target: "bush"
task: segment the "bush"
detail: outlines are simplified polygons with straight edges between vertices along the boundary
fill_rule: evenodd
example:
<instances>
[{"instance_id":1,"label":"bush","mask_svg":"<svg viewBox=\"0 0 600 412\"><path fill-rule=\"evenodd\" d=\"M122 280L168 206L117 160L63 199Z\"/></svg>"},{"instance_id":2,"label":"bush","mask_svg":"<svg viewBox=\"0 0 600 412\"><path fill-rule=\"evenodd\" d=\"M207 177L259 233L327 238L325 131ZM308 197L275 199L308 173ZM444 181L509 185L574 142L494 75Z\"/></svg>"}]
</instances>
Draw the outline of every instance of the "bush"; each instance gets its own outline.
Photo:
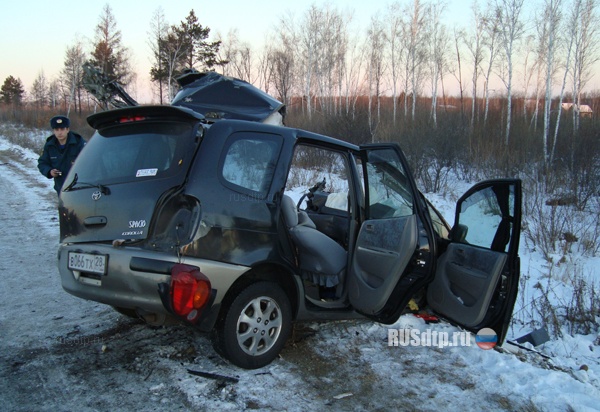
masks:
<instances>
[{"instance_id":1,"label":"bush","mask_svg":"<svg viewBox=\"0 0 600 412\"><path fill-rule=\"evenodd\" d=\"M600 326L600 285L593 275L585 275L582 267L572 262L565 262L559 266L551 265L548 274L530 288L526 287L532 280L529 274L521 275L519 308L513 313L513 322L534 329L544 326L552 337L559 338L566 333L572 335L597 333Z\"/></svg>"}]
</instances>

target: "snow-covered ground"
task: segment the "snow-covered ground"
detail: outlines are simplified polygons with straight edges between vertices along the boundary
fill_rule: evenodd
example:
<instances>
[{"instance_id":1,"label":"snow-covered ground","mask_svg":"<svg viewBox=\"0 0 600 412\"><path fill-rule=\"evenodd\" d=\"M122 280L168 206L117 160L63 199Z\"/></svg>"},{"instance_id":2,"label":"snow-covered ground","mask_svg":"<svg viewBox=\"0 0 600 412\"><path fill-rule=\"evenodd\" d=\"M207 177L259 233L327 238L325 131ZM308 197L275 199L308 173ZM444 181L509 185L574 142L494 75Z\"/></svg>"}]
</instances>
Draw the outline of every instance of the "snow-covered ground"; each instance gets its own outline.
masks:
<instances>
[{"instance_id":1,"label":"snow-covered ground","mask_svg":"<svg viewBox=\"0 0 600 412\"><path fill-rule=\"evenodd\" d=\"M384 326L366 320L299 324L279 359L262 369L247 371L232 366L213 352L209 337L183 325L155 328L125 317L102 305L78 299L62 291L56 265L58 234L56 195L49 181L39 174L35 165L38 154L14 145L0 136L0 215L0 269L2 276L0 323L0 398L3 410L271 410L436 410L566 410L585 411L600 410L600 340L597 333L585 335L566 334L537 348L545 356L507 344L496 350L482 350L476 345L474 336L467 334L469 346L439 347L388 346L389 329L411 328L424 333L457 333L463 331L447 323L428 324L412 315L402 316L394 326ZM576 266L578 273L598 279L599 260L575 255L551 268L538 252L531 252L524 239L521 243L522 272L527 280L521 287L510 335L512 339L532 330L535 319L532 304L549 278L568 280L568 275ZM429 195L433 204L452 222L455 196ZM569 300L570 284L553 287L548 299ZM456 193L462 193L469 184L455 183ZM210 373L203 376L191 374L189 370Z\"/></svg>"}]
</instances>

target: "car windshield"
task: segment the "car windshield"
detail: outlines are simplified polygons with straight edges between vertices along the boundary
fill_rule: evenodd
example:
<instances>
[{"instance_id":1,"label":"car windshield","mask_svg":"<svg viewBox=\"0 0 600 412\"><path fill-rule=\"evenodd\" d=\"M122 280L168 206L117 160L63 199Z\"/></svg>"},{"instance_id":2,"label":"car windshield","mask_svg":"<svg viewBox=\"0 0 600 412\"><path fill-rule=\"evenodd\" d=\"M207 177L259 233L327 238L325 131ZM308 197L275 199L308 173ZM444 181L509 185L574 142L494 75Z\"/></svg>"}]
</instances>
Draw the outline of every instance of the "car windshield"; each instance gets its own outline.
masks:
<instances>
[{"instance_id":1,"label":"car windshield","mask_svg":"<svg viewBox=\"0 0 600 412\"><path fill-rule=\"evenodd\" d=\"M110 184L173 176L181 170L187 157L193 152L192 146L194 141L192 137L193 124L182 122L147 122L121 125L97 131L79 157L73 168L73 173L77 173L77 181L92 184Z\"/></svg>"}]
</instances>

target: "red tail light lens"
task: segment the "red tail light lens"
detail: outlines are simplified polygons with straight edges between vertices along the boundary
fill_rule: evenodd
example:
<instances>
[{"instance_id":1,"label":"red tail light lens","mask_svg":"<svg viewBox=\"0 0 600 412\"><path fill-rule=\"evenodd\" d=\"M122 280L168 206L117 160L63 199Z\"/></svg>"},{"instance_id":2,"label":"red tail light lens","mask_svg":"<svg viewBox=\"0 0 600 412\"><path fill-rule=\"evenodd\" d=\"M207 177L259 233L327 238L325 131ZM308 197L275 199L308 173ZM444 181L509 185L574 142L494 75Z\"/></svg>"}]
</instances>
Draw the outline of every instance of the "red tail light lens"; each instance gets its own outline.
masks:
<instances>
[{"instance_id":1,"label":"red tail light lens","mask_svg":"<svg viewBox=\"0 0 600 412\"><path fill-rule=\"evenodd\" d=\"M171 271L171 281L170 290L172 307L175 313L180 316L191 322L195 322L199 317L202 309L206 304L210 298L211 286L210 282L206 276L200 272L197 267L180 264L176 264Z\"/></svg>"},{"instance_id":2,"label":"red tail light lens","mask_svg":"<svg viewBox=\"0 0 600 412\"><path fill-rule=\"evenodd\" d=\"M127 117L122 117L119 119L119 123L124 123L133 122L142 121L146 119L146 117L142 116L131 116Z\"/></svg>"}]
</instances>

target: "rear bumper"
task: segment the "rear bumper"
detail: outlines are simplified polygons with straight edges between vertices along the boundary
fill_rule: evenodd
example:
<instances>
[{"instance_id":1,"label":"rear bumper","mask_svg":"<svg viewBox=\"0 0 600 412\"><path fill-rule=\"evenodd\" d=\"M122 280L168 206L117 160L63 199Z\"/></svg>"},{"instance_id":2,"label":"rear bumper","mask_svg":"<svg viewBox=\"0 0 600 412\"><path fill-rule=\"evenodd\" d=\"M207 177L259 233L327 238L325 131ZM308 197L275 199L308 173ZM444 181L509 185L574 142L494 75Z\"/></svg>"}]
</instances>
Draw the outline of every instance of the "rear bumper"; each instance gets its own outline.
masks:
<instances>
[{"instance_id":1,"label":"rear bumper","mask_svg":"<svg viewBox=\"0 0 600 412\"><path fill-rule=\"evenodd\" d=\"M133 309L139 313L171 315L168 309L164 306L159 293L159 285L163 283L170 284L170 268L178 262L198 267L209 279L216 294L211 306L204 309L210 320L216 318L216 314L208 314L218 309L225 293L235 281L250 268L201 259L183 258L179 260L173 255L131 247L117 247L101 244L61 244L58 253L58 265L62 286L68 293L83 299L90 300L121 308ZM106 274L101 275L68 269L68 252L84 253L107 256ZM212 325L203 324L200 329L210 329Z\"/></svg>"}]
</instances>

